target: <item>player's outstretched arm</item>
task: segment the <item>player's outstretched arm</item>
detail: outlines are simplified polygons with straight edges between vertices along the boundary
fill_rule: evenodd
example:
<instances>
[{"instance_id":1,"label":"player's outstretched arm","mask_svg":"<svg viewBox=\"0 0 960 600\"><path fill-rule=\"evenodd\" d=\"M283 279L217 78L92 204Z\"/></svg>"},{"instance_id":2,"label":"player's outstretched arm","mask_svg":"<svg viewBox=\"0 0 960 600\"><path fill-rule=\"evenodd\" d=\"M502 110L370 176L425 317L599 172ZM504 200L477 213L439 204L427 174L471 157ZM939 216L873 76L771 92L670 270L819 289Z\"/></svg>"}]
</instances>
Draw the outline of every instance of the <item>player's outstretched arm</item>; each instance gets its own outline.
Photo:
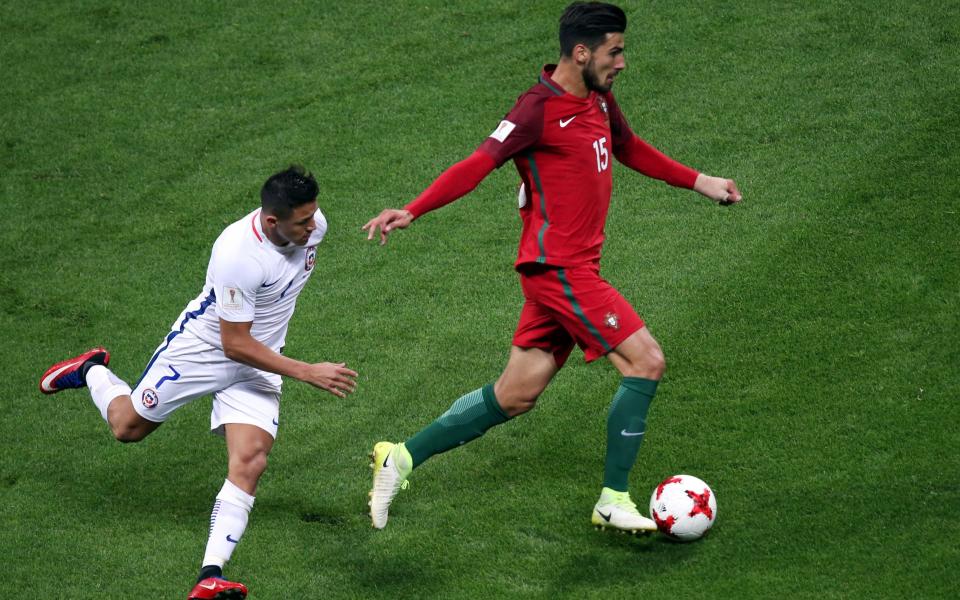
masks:
<instances>
[{"instance_id":1,"label":"player's outstretched arm","mask_svg":"<svg viewBox=\"0 0 960 600\"><path fill-rule=\"evenodd\" d=\"M225 356L230 359L266 371L298 379L342 398L356 389L356 372L346 367L345 363L307 363L287 357L275 352L258 341L250 333L252 322L233 322L220 319L221 340Z\"/></svg>"},{"instance_id":2,"label":"player's outstretched arm","mask_svg":"<svg viewBox=\"0 0 960 600\"><path fill-rule=\"evenodd\" d=\"M380 245L386 244L388 233L395 229L403 229L409 226L412 222L414 218L413 214L409 211L404 209L384 209L378 216L372 219L365 224L362 229L368 232L368 240L372 240L379 230Z\"/></svg>"},{"instance_id":3,"label":"player's outstretched arm","mask_svg":"<svg viewBox=\"0 0 960 600\"><path fill-rule=\"evenodd\" d=\"M446 205L469 193L497 166L494 159L483 151L477 150L467 158L453 165L445 171L422 193L402 209L386 209L361 228L368 232L368 240L372 240L379 229L380 245L384 245L391 230L406 228L415 219L426 213Z\"/></svg>"},{"instance_id":4,"label":"player's outstretched arm","mask_svg":"<svg viewBox=\"0 0 960 600\"><path fill-rule=\"evenodd\" d=\"M638 137L623 124L622 128L623 132L614 148L614 154L621 163L647 176L662 180L671 185L695 190L705 196L723 205L733 204L741 201L742 197L734 181L730 179L714 177L701 173L667 156L651 145Z\"/></svg>"},{"instance_id":5,"label":"player's outstretched arm","mask_svg":"<svg viewBox=\"0 0 960 600\"><path fill-rule=\"evenodd\" d=\"M711 176L701 173L697 177L693 189L703 195L723 205L727 205L737 203L742 200L742 196L734 180Z\"/></svg>"}]
</instances>

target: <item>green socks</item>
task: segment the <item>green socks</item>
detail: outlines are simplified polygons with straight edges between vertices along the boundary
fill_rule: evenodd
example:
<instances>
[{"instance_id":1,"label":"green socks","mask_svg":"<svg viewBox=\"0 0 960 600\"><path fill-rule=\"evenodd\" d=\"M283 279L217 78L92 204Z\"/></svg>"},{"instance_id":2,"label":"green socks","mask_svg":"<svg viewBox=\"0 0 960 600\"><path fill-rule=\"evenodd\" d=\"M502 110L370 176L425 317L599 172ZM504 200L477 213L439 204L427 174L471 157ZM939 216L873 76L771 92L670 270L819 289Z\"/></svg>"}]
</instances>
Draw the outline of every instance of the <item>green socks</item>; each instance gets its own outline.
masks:
<instances>
[{"instance_id":1,"label":"green socks","mask_svg":"<svg viewBox=\"0 0 960 600\"><path fill-rule=\"evenodd\" d=\"M628 474L634 463L645 433L647 413L659 382L643 378L624 377L611 405L607 422L607 447L603 486L622 492L628 491ZM432 456L459 446L479 437L492 427L506 422L509 418L500 407L495 397L492 383L459 398L442 416L403 443L412 458L412 466L416 467Z\"/></svg>"},{"instance_id":2,"label":"green socks","mask_svg":"<svg viewBox=\"0 0 960 600\"><path fill-rule=\"evenodd\" d=\"M495 397L492 383L467 394L460 398L442 415L403 444L413 458L413 468L432 456L446 451L468 442L480 436L493 426L506 422L510 417L501 409Z\"/></svg>"},{"instance_id":3,"label":"green socks","mask_svg":"<svg viewBox=\"0 0 960 600\"><path fill-rule=\"evenodd\" d=\"M622 492L628 491L628 474L634 463L643 439L646 427L646 418L650 403L655 394L658 382L653 380L635 377L624 377L610 407L607 423L607 445L603 486Z\"/></svg>"}]
</instances>

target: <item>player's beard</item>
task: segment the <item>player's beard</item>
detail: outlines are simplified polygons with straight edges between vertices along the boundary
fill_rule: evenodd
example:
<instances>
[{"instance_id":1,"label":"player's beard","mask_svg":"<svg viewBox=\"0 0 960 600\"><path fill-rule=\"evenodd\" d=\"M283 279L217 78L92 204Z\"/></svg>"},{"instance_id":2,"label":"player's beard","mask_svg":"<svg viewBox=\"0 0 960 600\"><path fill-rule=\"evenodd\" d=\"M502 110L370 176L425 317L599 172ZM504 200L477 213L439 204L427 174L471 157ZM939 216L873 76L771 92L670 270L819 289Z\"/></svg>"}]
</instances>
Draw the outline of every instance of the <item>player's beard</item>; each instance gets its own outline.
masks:
<instances>
[{"instance_id":1,"label":"player's beard","mask_svg":"<svg viewBox=\"0 0 960 600\"><path fill-rule=\"evenodd\" d=\"M595 70L594 61L592 57L582 72L582 74L584 83L588 90L603 94L609 92L612 87L612 81L609 86L601 82Z\"/></svg>"}]
</instances>

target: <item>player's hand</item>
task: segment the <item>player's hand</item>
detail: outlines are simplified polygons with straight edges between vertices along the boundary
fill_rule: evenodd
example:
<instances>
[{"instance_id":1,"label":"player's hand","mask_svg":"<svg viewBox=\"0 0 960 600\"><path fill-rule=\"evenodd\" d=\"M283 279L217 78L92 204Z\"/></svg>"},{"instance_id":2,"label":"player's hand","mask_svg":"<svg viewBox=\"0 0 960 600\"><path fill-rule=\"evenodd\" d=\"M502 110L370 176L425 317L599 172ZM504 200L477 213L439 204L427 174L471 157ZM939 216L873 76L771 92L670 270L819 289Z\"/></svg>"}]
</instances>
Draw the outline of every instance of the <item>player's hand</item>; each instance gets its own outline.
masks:
<instances>
[{"instance_id":1,"label":"player's hand","mask_svg":"<svg viewBox=\"0 0 960 600\"><path fill-rule=\"evenodd\" d=\"M735 180L709 176L701 173L697 178L694 186L694 190L722 205L728 205L740 202L742 200L742 196L734 181Z\"/></svg>"},{"instance_id":2,"label":"player's hand","mask_svg":"<svg viewBox=\"0 0 960 600\"><path fill-rule=\"evenodd\" d=\"M326 363L309 364L303 377L302 381L329 392L334 395L342 398L356 389L355 377L359 374L345 366L345 363Z\"/></svg>"},{"instance_id":3,"label":"player's hand","mask_svg":"<svg viewBox=\"0 0 960 600\"><path fill-rule=\"evenodd\" d=\"M395 229L403 229L409 226L413 219L413 215L409 211L401 209L385 209L377 216L366 223L361 229L368 231L368 240L373 240L379 228L380 241L380 245L386 244L388 233Z\"/></svg>"}]
</instances>

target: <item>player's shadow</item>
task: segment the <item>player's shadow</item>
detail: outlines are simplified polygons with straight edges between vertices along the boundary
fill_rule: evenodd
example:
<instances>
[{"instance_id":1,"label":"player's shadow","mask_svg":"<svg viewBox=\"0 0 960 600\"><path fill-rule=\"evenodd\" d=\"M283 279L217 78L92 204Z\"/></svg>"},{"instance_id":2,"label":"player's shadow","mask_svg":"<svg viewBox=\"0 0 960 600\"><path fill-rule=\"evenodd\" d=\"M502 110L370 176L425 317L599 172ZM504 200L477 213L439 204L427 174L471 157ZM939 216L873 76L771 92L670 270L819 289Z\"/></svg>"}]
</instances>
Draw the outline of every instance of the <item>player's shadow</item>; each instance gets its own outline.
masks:
<instances>
[{"instance_id":1,"label":"player's shadow","mask_svg":"<svg viewBox=\"0 0 960 600\"><path fill-rule=\"evenodd\" d=\"M256 507L258 527L269 529L283 528L292 544L312 556L311 561L349 580L343 589L356 591L362 598L393 597L415 597L438 598L444 596L449 584L441 564L423 557L434 549L422 544L423 529L399 528L378 531L371 527L364 496L359 497L331 495L321 498L316 495L295 496L276 492Z\"/></svg>"},{"instance_id":2,"label":"player's shadow","mask_svg":"<svg viewBox=\"0 0 960 600\"><path fill-rule=\"evenodd\" d=\"M71 458L70 485L65 488L75 504L88 513L103 513L116 520L130 519L135 522L140 519L145 507L163 507L152 514L159 518L177 520L184 518L195 518L209 512L226 475L226 454L223 440L206 429L206 414L200 414L201 408L209 409L207 404L203 407L188 406L178 415L140 442L124 444L110 439L109 430L99 422L97 434L77 442L77 456Z\"/></svg>"},{"instance_id":3,"label":"player's shadow","mask_svg":"<svg viewBox=\"0 0 960 600\"><path fill-rule=\"evenodd\" d=\"M593 591L621 585L629 586L662 580L665 575L682 568L685 563L698 554L698 544L685 544L672 541L659 534L635 537L631 535L607 531L595 533L593 547L586 551L574 553L568 557L548 593L548 598L569 595L577 590Z\"/></svg>"}]
</instances>

